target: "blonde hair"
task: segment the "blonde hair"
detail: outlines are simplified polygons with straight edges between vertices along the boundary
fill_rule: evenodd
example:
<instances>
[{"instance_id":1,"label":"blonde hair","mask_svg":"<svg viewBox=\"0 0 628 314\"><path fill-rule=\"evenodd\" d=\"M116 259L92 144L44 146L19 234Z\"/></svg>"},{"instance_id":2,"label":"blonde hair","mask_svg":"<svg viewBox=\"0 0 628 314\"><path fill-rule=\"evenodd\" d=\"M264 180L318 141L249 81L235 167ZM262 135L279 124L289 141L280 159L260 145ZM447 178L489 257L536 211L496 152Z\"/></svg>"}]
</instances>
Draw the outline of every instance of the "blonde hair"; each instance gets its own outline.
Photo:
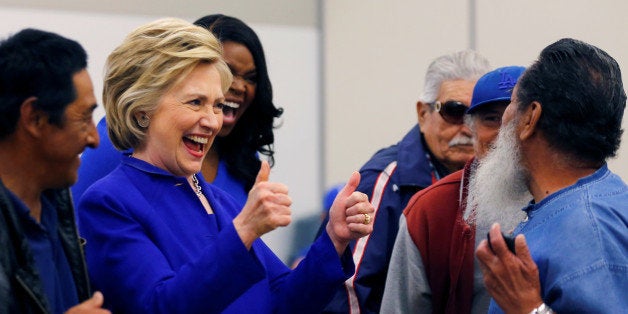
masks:
<instances>
[{"instance_id":1,"label":"blonde hair","mask_svg":"<svg viewBox=\"0 0 628 314\"><path fill-rule=\"evenodd\" d=\"M227 91L232 81L232 75L222 56L222 48L218 40L208 30L183 20L174 18L165 18L141 26L129 34L124 40L109 56L107 60L103 92L103 100L106 112L109 136L114 146L121 150L138 147L145 139L146 129L140 127L134 117L136 113L145 112L149 115L155 111L159 101L163 94L185 77L200 63L204 62L214 64L220 74L223 93Z\"/></svg>"}]
</instances>

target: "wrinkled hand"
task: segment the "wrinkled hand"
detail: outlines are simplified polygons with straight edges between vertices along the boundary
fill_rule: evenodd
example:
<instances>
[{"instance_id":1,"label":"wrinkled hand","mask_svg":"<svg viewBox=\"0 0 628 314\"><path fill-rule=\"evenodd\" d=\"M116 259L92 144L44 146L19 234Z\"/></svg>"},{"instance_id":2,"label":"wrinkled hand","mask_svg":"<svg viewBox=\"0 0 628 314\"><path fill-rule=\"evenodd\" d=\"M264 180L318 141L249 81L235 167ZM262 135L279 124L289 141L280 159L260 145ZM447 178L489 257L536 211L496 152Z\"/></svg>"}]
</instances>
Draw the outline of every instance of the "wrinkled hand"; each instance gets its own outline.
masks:
<instances>
[{"instance_id":1,"label":"wrinkled hand","mask_svg":"<svg viewBox=\"0 0 628 314\"><path fill-rule=\"evenodd\" d=\"M508 249L501 235L499 224L494 224L490 230L491 243L493 250L489 248L487 239L483 240L479 245L476 252L484 277L484 282L487 290L499 305L505 313L529 313L535 308L542 304L539 274L537 266L533 260L526 243L524 235L518 235L515 239L515 247L516 255L512 254Z\"/></svg>"},{"instance_id":2,"label":"wrinkled hand","mask_svg":"<svg viewBox=\"0 0 628 314\"><path fill-rule=\"evenodd\" d=\"M104 302L104 298L101 292L96 291L91 298L69 309L65 314L80 314L84 313L103 314L110 314L110 311L102 308Z\"/></svg>"},{"instance_id":3,"label":"wrinkled hand","mask_svg":"<svg viewBox=\"0 0 628 314\"><path fill-rule=\"evenodd\" d=\"M234 226L244 245L249 249L254 241L262 235L279 227L286 226L291 222L291 211L290 207L292 202L288 194L288 187L281 183L268 182L270 167L267 161L262 161L261 166L254 185L249 193L247 201L244 207L240 213L233 221Z\"/></svg>"},{"instance_id":4,"label":"wrinkled hand","mask_svg":"<svg viewBox=\"0 0 628 314\"><path fill-rule=\"evenodd\" d=\"M329 221L326 226L326 230L336 249L339 255L343 253L350 241L370 234L373 230L374 209L366 194L355 191L360 181L360 173L354 172L346 184L336 197L331 207L329 214ZM366 217L364 214L370 215L370 222L365 224Z\"/></svg>"}]
</instances>

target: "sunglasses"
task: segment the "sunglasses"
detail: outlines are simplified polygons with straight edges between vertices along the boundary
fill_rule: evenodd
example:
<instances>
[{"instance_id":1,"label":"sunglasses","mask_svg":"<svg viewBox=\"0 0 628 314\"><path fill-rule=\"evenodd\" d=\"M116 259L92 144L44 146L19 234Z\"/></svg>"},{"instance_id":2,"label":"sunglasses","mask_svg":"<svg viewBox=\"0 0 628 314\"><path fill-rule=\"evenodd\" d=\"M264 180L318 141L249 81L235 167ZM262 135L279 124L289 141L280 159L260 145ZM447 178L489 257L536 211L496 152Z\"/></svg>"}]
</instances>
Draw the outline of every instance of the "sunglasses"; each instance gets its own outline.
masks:
<instances>
[{"instance_id":1,"label":"sunglasses","mask_svg":"<svg viewBox=\"0 0 628 314\"><path fill-rule=\"evenodd\" d=\"M443 103L439 101L430 104L436 112L438 112L445 121L451 124L463 124L464 120L464 116L468 106L459 101L450 100Z\"/></svg>"}]
</instances>

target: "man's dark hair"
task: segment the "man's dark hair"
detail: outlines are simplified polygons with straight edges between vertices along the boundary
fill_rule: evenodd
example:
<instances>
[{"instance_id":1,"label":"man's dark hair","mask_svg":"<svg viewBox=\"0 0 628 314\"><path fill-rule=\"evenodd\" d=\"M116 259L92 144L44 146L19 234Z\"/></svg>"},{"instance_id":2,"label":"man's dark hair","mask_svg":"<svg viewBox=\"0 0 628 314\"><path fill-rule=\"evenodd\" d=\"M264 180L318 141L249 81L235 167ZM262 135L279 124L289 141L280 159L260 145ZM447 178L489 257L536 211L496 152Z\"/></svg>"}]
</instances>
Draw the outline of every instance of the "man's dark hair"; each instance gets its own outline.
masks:
<instances>
[{"instance_id":1,"label":"man's dark hair","mask_svg":"<svg viewBox=\"0 0 628 314\"><path fill-rule=\"evenodd\" d=\"M542 107L542 113L539 122L539 128L551 147L581 163L600 165L609 157L614 157L619 147L622 133L621 124L626 102L619 65L611 56L599 48L575 39L564 38L543 49L538 60L524 73L519 82L517 95L521 111L534 101L538 101Z\"/></svg>"},{"instance_id":2,"label":"man's dark hair","mask_svg":"<svg viewBox=\"0 0 628 314\"><path fill-rule=\"evenodd\" d=\"M73 80L73 75L87 67L87 54L79 43L50 32L34 29L25 29L0 42L0 140L14 132L20 113L21 104L29 97L36 96L35 107L48 115L49 122L56 125L61 125L66 107L75 100L77 96Z\"/></svg>"},{"instance_id":3,"label":"man's dark hair","mask_svg":"<svg viewBox=\"0 0 628 314\"><path fill-rule=\"evenodd\" d=\"M274 140L273 127L274 119L280 117L283 112L283 108L278 108L273 104L272 88L267 69L265 57L261 42L256 34L248 25L236 18L219 14L204 16L193 23L203 27L214 34L222 43L230 41L244 45L251 52L256 69L256 94L249 107L241 117L230 134L224 138L216 137L214 144L217 151L221 158L225 160L229 172L244 182L247 190L252 187L260 167L260 160L256 157L257 152L266 155L270 165L274 165Z\"/></svg>"}]
</instances>

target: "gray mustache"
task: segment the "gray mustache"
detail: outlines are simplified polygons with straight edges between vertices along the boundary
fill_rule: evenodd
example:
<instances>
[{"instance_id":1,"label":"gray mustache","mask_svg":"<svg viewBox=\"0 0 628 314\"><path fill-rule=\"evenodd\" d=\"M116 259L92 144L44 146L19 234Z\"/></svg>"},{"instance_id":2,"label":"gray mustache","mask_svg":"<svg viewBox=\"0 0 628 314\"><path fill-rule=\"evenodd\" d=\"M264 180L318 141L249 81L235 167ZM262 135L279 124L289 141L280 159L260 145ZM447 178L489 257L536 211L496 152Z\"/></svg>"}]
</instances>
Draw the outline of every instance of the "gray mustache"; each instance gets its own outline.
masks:
<instances>
[{"instance_id":1,"label":"gray mustache","mask_svg":"<svg viewBox=\"0 0 628 314\"><path fill-rule=\"evenodd\" d=\"M462 135L459 135L455 137L448 143L449 147L455 146L458 145L473 145L473 141L471 137L466 136Z\"/></svg>"}]
</instances>

